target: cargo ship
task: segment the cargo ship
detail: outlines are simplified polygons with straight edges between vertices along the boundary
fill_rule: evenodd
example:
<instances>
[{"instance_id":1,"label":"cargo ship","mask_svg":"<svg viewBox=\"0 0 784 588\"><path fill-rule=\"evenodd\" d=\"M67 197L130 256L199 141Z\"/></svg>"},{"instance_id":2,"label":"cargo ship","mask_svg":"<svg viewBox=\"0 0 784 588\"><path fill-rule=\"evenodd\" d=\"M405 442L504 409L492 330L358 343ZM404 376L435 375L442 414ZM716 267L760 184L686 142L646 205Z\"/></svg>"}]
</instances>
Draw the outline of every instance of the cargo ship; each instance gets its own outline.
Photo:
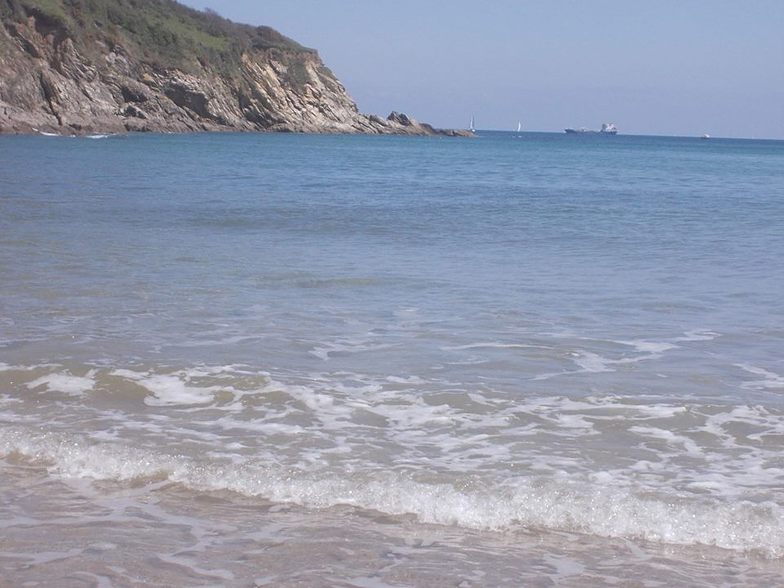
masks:
<instances>
[{"instance_id":1,"label":"cargo ship","mask_svg":"<svg viewBox=\"0 0 784 588\"><path fill-rule=\"evenodd\" d=\"M602 130L597 131L588 129L584 127L578 129L570 128L565 129L566 134L599 134L616 135L618 132L616 125L612 123L603 123L601 129Z\"/></svg>"}]
</instances>

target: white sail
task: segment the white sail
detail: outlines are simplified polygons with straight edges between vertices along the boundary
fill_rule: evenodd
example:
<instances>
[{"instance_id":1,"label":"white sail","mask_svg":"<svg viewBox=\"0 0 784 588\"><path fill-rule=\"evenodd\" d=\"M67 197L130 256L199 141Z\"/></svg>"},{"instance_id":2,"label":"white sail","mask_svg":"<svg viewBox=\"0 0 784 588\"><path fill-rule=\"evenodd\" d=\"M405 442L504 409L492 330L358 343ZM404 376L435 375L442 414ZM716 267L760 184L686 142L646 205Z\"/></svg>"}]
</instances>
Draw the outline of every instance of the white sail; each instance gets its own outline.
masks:
<instances>
[{"instance_id":1,"label":"white sail","mask_svg":"<svg viewBox=\"0 0 784 588\"><path fill-rule=\"evenodd\" d=\"M472 133L473 132L475 131L475 120L473 115L472 114L471 119L469 129Z\"/></svg>"},{"instance_id":2,"label":"white sail","mask_svg":"<svg viewBox=\"0 0 784 588\"><path fill-rule=\"evenodd\" d=\"M517 131L518 133L521 132L522 128L522 125L520 121L518 122Z\"/></svg>"}]
</instances>

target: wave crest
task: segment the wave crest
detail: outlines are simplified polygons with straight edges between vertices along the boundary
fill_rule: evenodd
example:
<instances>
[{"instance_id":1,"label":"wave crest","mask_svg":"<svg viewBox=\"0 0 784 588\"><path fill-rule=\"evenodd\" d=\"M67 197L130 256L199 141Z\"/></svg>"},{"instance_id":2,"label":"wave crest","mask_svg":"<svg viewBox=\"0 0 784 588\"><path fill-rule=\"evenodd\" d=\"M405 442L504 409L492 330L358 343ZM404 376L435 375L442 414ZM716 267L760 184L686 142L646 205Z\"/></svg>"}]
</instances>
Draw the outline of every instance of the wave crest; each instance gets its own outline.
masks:
<instances>
[{"instance_id":1,"label":"wave crest","mask_svg":"<svg viewBox=\"0 0 784 588\"><path fill-rule=\"evenodd\" d=\"M418 479L416 475L387 472L310 472L255 462L236 464L211 462L135 448L116 443L95 443L76 436L54 433L37 434L21 427L0 428L0 457L20 456L34 463L48 466L50 471L61 476L120 482L148 478L165 479L197 491L225 491L313 508L347 505L394 515L413 515L422 523L460 526L478 530L511 531L522 528L578 532L606 537L648 540L680 545L704 545L759 554L772 558L784 557L784 519L781 507L774 503L726 502L673 495L643 495L613 486L566 479L519 478L491 487L464 481L460 484Z\"/></svg>"}]
</instances>

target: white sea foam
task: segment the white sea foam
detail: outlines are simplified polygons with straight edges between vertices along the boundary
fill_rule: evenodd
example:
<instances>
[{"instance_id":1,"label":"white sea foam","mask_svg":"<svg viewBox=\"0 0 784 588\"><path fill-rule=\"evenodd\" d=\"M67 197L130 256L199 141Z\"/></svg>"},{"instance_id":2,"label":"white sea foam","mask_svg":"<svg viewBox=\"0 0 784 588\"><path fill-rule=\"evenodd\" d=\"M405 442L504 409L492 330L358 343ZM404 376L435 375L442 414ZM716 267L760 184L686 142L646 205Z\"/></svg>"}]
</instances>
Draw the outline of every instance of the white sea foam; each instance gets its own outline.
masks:
<instances>
[{"instance_id":1,"label":"white sea foam","mask_svg":"<svg viewBox=\"0 0 784 588\"><path fill-rule=\"evenodd\" d=\"M459 350L488 349L552 349L552 346L541 345L520 343L483 342L482 342L463 345L442 347L443 350Z\"/></svg>"},{"instance_id":2,"label":"white sea foam","mask_svg":"<svg viewBox=\"0 0 784 588\"><path fill-rule=\"evenodd\" d=\"M424 380L418 376L409 376L405 377L399 376L388 376L386 379L388 382L398 384L413 385L424 384L426 380Z\"/></svg>"},{"instance_id":3,"label":"white sea foam","mask_svg":"<svg viewBox=\"0 0 784 588\"><path fill-rule=\"evenodd\" d=\"M96 383L94 378L96 371L91 369L85 376L75 376L69 373L53 373L42 376L26 384L27 388L33 390L43 386L45 390L63 393L72 396L79 396L94 389Z\"/></svg>"},{"instance_id":4,"label":"white sea foam","mask_svg":"<svg viewBox=\"0 0 784 588\"><path fill-rule=\"evenodd\" d=\"M666 342L659 342L643 340L630 340L626 341L616 341L619 343L633 347L637 352L650 354L658 356L667 351L678 348L678 346L672 343Z\"/></svg>"},{"instance_id":5,"label":"white sea foam","mask_svg":"<svg viewBox=\"0 0 784 588\"><path fill-rule=\"evenodd\" d=\"M702 457L704 454L698 445L691 439L683 435L679 435L667 430L654 427L644 427L637 426L629 428L629 431L637 434L662 440L671 445L682 446L690 456Z\"/></svg>"},{"instance_id":6,"label":"white sea foam","mask_svg":"<svg viewBox=\"0 0 784 588\"><path fill-rule=\"evenodd\" d=\"M394 344L385 344L373 343L369 340L365 339L347 339L334 342L324 343L311 349L309 353L314 356L327 362L332 355L341 353L352 354L383 350L398 347Z\"/></svg>"},{"instance_id":7,"label":"white sea foam","mask_svg":"<svg viewBox=\"0 0 784 588\"><path fill-rule=\"evenodd\" d=\"M696 329L698 330L692 330L685 332L683 336L675 338L674 341L679 342L689 342L710 341L722 336L721 334L713 331Z\"/></svg>"},{"instance_id":8,"label":"white sea foam","mask_svg":"<svg viewBox=\"0 0 784 588\"><path fill-rule=\"evenodd\" d=\"M573 353L574 363L588 373L598 373L615 371L615 366L626 364L632 364L643 361L660 359L665 352L680 348L677 344L667 341L653 341L641 339L634 339L630 340L612 340L611 343L632 347L637 356L625 356L618 358L608 358L594 352L581 350ZM676 338L675 341L685 341L708 340L703 338L685 338Z\"/></svg>"},{"instance_id":9,"label":"white sea foam","mask_svg":"<svg viewBox=\"0 0 784 588\"><path fill-rule=\"evenodd\" d=\"M202 387L189 384L192 375L186 372L182 372L174 374L155 374L135 372L130 370L119 369L113 371L112 375L131 380L149 391L152 395L144 399L145 404L152 406L195 405L212 402L214 393L220 390L220 386L208 386Z\"/></svg>"},{"instance_id":10,"label":"white sea foam","mask_svg":"<svg viewBox=\"0 0 784 588\"><path fill-rule=\"evenodd\" d=\"M775 558L784 557L784 512L779 504L704 500L672 494L650 495L600 482L566 478L518 479L471 490L465 484L425 482L406 475L381 472L328 473L316 474L266 464L201 461L138 449L114 443L94 443L71 435L37 434L20 427L0 428L0 458L15 454L48 466L53 473L67 477L122 481L156 477L179 483L196 491L228 491L316 508L345 505L397 515L415 515L420 522L499 531L527 528L574 531L608 537L622 537L685 545L710 545L732 550L753 551Z\"/></svg>"},{"instance_id":11,"label":"white sea foam","mask_svg":"<svg viewBox=\"0 0 784 588\"><path fill-rule=\"evenodd\" d=\"M168 447L172 455L198 456L201 461L171 459L187 468L183 478L166 471L165 476L199 490L190 468L223 468L232 476L247 476L249 481L225 488L278 500L286 486L258 489L251 480L289 470L297 482L321 485L344 479L357 484L355 506L384 510L388 506L362 485L376 482L388 472L397 472L402 483L414 481L427 493L435 483L454 488L484 487L498 510L511 509L514 502L506 493L531 486L530 500L544 501L536 489L554 483L583 485L585 495L610 485L632 497L654 496L697 504L780 503L784 472L777 449L784 431L784 414L772 408L665 402L639 395L547 396L510 395L489 385L472 386L442 378L400 377L348 372L271 373L240 366L201 365L177 370L155 370L94 368L87 372L105 392L122 378L146 390L145 403L178 409L158 412L134 408L99 410L89 401L72 406L86 436L78 444L80 448ZM60 427L61 399L22 394L0 422L28 426L48 422ZM618 536L655 538L659 528L617 532L581 523L577 514L573 527L561 522L551 527ZM404 511L391 507L385 512L414 514L424 521L449 522L444 514L430 515L427 505L417 504ZM290 501L308 505L331 505L325 493L322 502L312 502L295 486ZM499 528L538 525L533 513L517 523L511 514ZM13 374L24 384L42 372ZM456 524L472 526L472 519L452 513ZM259 463L281 465L259 471ZM403 495L395 500L411 503L414 499ZM54 374L71 373L56 365ZM133 386L124 385L117 390L133 392ZM496 528L486 521L477 528ZM220 488L216 472L213 489Z\"/></svg>"},{"instance_id":12,"label":"white sea foam","mask_svg":"<svg viewBox=\"0 0 784 588\"><path fill-rule=\"evenodd\" d=\"M46 363L42 364L26 365L11 365L4 363L0 362L0 372L11 371L16 371L29 372L34 371L38 369L49 368L53 368L62 367L55 364Z\"/></svg>"},{"instance_id":13,"label":"white sea foam","mask_svg":"<svg viewBox=\"0 0 784 588\"><path fill-rule=\"evenodd\" d=\"M784 388L784 376L763 368L758 367L750 364L736 364L736 366L747 372L757 376L761 376L762 379L743 383L742 386L747 389L757 390L774 389L780 389Z\"/></svg>"},{"instance_id":14,"label":"white sea foam","mask_svg":"<svg viewBox=\"0 0 784 588\"><path fill-rule=\"evenodd\" d=\"M624 354L614 357L609 357L588 349L576 349L570 353L570 359L580 369L576 371L565 370L540 374L533 377L533 381L542 381L551 379L555 377L582 372L587 373L604 373L617 371L618 366L633 364L640 362L661 359L666 352L681 348L679 343L709 341L719 337L720 333L704 330L693 330L685 332L682 336L656 341L645 339L599 339L579 336L573 333L541 333L542 336L548 336L558 339L575 339L581 341L599 342L632 347L634 355ZM488 347L492 344L474 344L452 349ZM540 347L547 350L546 346L533 345L529 347Z\"/></svg>"},{"instance_id":15,"label":"white sea foam","mask_svg":"<svg viewBox=\"0 0 784 588\"><path fill-rule=\"evenodd\" d=\"M576 352L572 355L574 363L584 371L591 373L601 373L615 371L609 366L618 362L615 360L610 360L595 353L584 351Z\"/></svg>"}]
</instances>

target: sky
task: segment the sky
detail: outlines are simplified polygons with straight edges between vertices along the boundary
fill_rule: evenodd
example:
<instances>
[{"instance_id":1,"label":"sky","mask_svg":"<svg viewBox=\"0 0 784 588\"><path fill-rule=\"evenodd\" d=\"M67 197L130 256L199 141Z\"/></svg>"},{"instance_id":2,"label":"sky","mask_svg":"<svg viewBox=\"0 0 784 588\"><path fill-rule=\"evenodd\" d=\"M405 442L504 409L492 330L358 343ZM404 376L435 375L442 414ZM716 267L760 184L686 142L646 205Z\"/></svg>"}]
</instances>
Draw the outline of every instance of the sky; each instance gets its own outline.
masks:
<instances>
[{"instance_id":1,"label":"sky","mask_svg":"<svg viewBox=\"0 0 784 588\"><path fill-rule=\"evenodd\" d=\"M614 122L623 134L702 135L784 139L784 0L212 0L180 0L197 9L210 8L233 21L270 26L306 46L315 48L354 98L363 112L387 115L393 109L440 127L465 128L473 115L478 129L514 130L519 120L527 131L560 131L567 127L599 128L602 122Z\"/></svg>"}]
</instances>

